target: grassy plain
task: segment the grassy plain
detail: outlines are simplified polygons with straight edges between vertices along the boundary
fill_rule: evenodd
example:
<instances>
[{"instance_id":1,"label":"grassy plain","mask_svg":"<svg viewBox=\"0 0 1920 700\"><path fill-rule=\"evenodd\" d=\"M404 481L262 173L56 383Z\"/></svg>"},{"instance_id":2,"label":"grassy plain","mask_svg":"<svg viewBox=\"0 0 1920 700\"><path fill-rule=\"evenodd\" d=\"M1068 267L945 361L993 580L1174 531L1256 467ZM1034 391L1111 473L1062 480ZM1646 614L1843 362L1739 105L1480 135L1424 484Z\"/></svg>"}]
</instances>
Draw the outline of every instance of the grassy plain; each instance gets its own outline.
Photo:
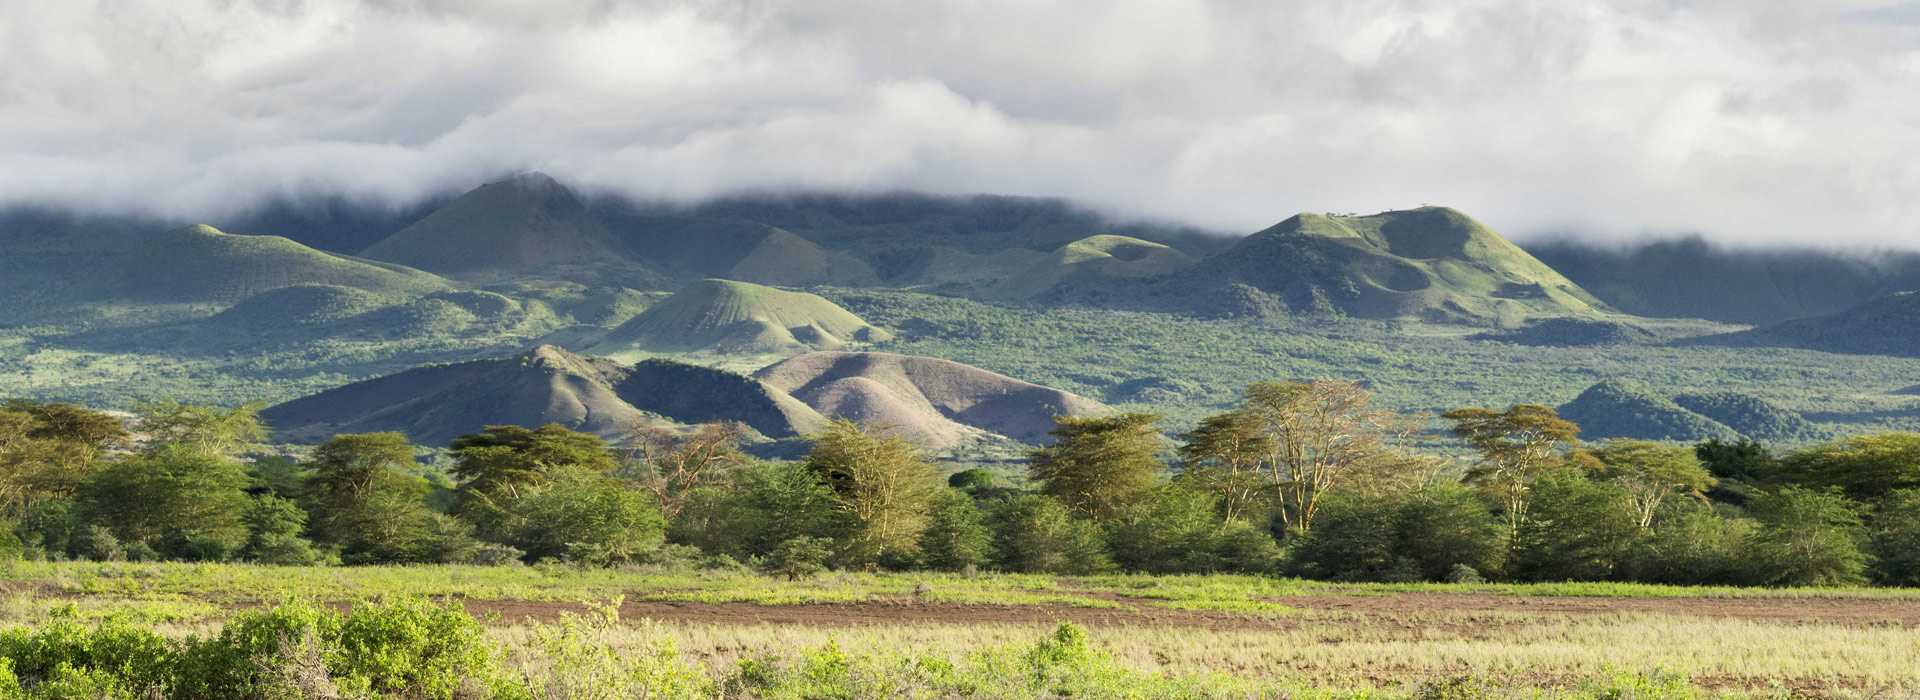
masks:
<instances>
[{"instance_id":1,"label":"grassy plain","mask_svg":"<svg viewBox=\"0 0 1920 700\"><path fill-rule=\"evenodd\" d=\"M616 610L623 623L598 627L593 635L621 654L644 655L664 644L717 680L753 664L803 668L829 650L886 693L939 697L953 689L906 671L936 660L963 666L996 653L1025 649L1069 621L1087 630L1093 648L1111 659L1112 684L1090 696L1115 696L1114 688L1136 688L1132 696L1259 697L1912 697L1920 682L1920 590L1695 588L1618 584L1341 584L1248 576L1052 576L831 573L794 583L745 572L455 566L300 568L215 564L22 562L6 571L0 623L32 625L58 613L137 620L176 635L206 632L237 611L297 598L341 606L390 596L457 600L489 623L490 632L510 649L529 650L550 626Z\"/></svg>"}]
</instances>

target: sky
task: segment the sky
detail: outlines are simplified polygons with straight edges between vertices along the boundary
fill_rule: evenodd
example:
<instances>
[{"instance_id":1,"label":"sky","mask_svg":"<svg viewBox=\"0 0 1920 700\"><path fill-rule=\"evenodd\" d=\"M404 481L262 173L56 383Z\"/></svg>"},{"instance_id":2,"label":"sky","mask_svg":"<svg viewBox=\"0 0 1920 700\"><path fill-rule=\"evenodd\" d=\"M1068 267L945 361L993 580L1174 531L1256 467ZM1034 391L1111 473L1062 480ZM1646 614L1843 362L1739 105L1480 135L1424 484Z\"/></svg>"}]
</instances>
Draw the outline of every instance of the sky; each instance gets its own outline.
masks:
<instances>
[{"instance_id":1,"label":"sky","mask_svg":"<svg viewBox=\"0 0 1920 700\"><path fill-rule=\"evenodd\" d=\"M757 0L666 2L455 0L9 0L0 18L0 202L209 219L280 197L335 195L399 204L520 170L540 170L581 188L677 202L759 191L990 193L1063 197L1113 213L1250 233L1300 211L1368 212L1430 204L1452 205L1515 237L1560 232L1613 241L1693 232L1727 244L1801 244L1920 248L1920 4L1865 0L1164 0L875 0Z\"/></svg>"}]
</instances>

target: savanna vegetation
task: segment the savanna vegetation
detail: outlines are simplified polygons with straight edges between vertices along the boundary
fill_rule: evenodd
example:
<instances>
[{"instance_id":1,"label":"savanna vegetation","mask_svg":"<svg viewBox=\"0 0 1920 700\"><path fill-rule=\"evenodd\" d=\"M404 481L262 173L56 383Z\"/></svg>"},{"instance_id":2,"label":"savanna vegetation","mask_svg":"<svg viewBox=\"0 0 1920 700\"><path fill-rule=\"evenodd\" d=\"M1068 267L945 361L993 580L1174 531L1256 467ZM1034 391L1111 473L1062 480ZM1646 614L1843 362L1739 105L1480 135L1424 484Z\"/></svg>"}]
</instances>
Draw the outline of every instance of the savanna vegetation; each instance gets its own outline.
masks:
<instances>
[{"instance_id":1,"label":"savanna vegetation","mask_svg":"<svg viewBox=\"0 0 1920 700\"><path fill-rule=\"evenodd\" d=\"M1288 619L1325 596L1473 593L1506 597L1906 600L1920 575L1920 435L1884 432L1778 452L1751 441L1680 444L1629 440L1581 441L1579 427L1545 406L1465 407L1432 418L1389 410L1353 381L1255 382L1237 404L1171 436L1153 413L1064 418L1021 475L977 467L945 474L907 441L842 420L827 427L802 460L762 461L740 452L736 426L650 432L618 445L560 427L493 426L432 452L394 433L344 434L294 454L268 449L255 409L145 403L130 420L66 404L13 401L0 408L0 547L13 593L0 618L31 624L0 635L0 697L1247 697L1501 697L1524 691L1554 697L1754 696L1766 674L1694 658L1670 672L1673 649L1621 646L1618 668L1539 655L1535 625L1597 643L1602 628L1529 617L1511 652L1416 660L1382 677L1363 655L1276 660L1251 627ZM617 625L622 606L494 610L531 618L487 625L488 601L600 601L635 594L640 602L773 606L908 604L999 606L1036 616L964 622L959 640L904 624L863 632L882 647L778 628ZM1158 648L1101 639L1101 623L1197 627ZM1272 629L1364 636L1367 626L1313 615ZM1464 453L1435 454L1411 438L1432 420L1448 426ZM1812 630L1823 660L1858 640L1855 627ZM1208 662L1166 656L1203 639L1244 649ZM1848 667L1849 683L1908 683L1891 665ZM1036 625L1037 619L1093 616L1094 630ZM1651 635L1683 623L1657 615L1633 620ZM1418 629L1460 629L1420 611ZM686 614L640 607L628 616Z\"/></svg>"}]
</instances>

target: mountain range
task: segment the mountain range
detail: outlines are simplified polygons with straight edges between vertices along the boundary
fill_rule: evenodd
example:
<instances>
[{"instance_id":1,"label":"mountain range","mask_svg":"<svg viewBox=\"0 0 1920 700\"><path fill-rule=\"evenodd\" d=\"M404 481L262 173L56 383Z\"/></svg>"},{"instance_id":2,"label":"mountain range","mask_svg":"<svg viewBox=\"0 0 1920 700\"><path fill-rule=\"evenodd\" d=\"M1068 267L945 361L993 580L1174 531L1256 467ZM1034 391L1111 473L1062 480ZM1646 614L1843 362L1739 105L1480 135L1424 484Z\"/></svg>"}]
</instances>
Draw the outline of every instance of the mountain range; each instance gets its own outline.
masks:
<instances>
[{"instance_id":1,"label":"mountain range","mask_svg":"<svg viewBox=\"0 0 1920 700\"><path fill-rule=\"evenodd\" d=\"M1755 346L1893 357L1920 357L1920 275L1920 255L1855 257L1833 252L1720 250L1695 239L1614 250L1558 241L1519 246L1461 211L1438 206L1363 215L1302 213L1244 237L1172 225L1115 219L1046 199L912 195L735 197L694 205L645 204L582 192L530 172L403 208L370 207L336 199L280 201L212 225L22 209L0 214L0 367L38 396L112 390L159 370L192 390L197 375L274 396L308 395L273 410L282 437L306 439L331 430L398 429L431 443L490 422L554 421L609 435L635 426L742 420L772 442L797 438L834 416L892 427L929 449L1043 441L1052 415L1104 411L1098 403L1034 378L1157 410L1222 391L1199 380L1115 370L1174 349L1142 346L1126 334L1082 339L1108 351L1104 362L1078 368L1027 355L1030 338L1001 336L974 358L1000 372L915 354L949 354L1007 314L1038 313L1029 333L1051 333L1060 313L1110 315L1118 324L1203 323L1244 345L1276 331L1391 349L1415 338L1561 352L1638 347L1731 363ZM1697 380L1668 396L1605 382L1567 405L1601 432L1642 437L1763 435L1786 441L1822 433L1792 410ZM1267 366L1373 377L1379 362L1305 350ZM1905 419L1905 409L1877 404L1859 420ZM1891 386L1860 386L1857 396L1888 396L1920 375ZM723 408L698 396L726 396L739 407ZM1823 406L1818 414L1845 423L1849 415Z\"/></svg>"}]
</instances>

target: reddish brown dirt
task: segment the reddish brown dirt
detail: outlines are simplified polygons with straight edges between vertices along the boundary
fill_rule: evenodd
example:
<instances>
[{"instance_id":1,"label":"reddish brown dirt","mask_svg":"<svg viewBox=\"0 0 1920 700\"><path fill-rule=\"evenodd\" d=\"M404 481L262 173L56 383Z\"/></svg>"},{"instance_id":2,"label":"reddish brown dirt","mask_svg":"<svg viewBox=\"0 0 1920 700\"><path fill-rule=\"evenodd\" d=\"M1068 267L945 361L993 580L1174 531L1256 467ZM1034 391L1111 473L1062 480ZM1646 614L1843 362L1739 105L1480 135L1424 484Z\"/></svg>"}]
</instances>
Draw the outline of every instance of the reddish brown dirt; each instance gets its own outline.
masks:
<instances>
[{"instance_id":1,"label":"reddish brown dirt","mask_svg":"<svg viewBox=\"0 0 1920 700\"><path fill-rule=\"evenodd\" d=\"M1117 609L1062 606L1014 606L975 604L923 603L908 599L847 603L766 606L749 603L710 603L627 601L621 608L622 618L718 624L764 624L830 626L893 625L919 623L956 624L1048 624L1067 621L1090 626L1189 627L1223 630L1285 629L1329 617L1359 616L1378 624L1484 632L1521 621L1514 615L1541 616L1652 615L1850 625L1920 627L1920 601L1831 598L1817 599L1707 598L1663 599L1539 597L1441 593L1406 593L1375 596L1300 596L1273 600L1300 610L1298 615L1267 617L1220 612L1171 610L1121 598L1129 606ZM546 620L585 609L581 605L555 602L464 600L470 612L508 622L532 619Z\"/></svg>"},{"instance_id":2,"label":"reddish brown dirt","mask_svg":"<svg viewBox=\"0 0 1920 700\"><path fill-rule=\"evenodd\" d=\"M1517 613L1531 615L1651 615L1857 625L1887 625L1920 627L1920 601L1853 598L1629 598L1517 596L1464 593L1406 593L1376 596L1309 596L1278 598L1276 602L1305 610L1350 613L1372 616L1402 617L1451 613Z\"/></svg>"},{"instance_id":3,"label":"reddish brown dirt","mask_svg":"<svg viewBox=\"0 0 1920 700\"><path fill-rule=\"evenodd\" d=\"M808 625L826 627L892 625L923 623L948 624L1048 624L1067 622L1093 626L1199 627L1213 629L1273 629L1285 620L1271 620L1258 617L1138 607L1121 609L1089 608L1058 605L1031 605L1013 606L978 604L922 603L910 600L884 600L859 603L821 603L771 606L748 603L715 603L626 601L620 611L622 619L722 624ZM527 619L548 620L565 613L585 610L582 605L552 602L467 600L462 602L471 613L510 623Z\"/></svg>"}]
</instances>

